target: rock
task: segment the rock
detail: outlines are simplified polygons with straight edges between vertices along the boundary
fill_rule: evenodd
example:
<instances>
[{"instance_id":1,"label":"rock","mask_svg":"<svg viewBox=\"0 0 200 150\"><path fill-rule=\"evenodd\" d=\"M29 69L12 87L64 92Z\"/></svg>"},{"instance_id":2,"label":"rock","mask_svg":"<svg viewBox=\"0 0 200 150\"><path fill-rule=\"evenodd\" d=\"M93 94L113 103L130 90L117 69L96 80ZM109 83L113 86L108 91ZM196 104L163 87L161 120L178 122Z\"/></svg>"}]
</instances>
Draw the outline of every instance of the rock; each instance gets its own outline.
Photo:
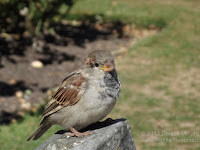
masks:
<instances>
[{"instance_id":1,"label":"rock","mask_svg":"<svg viewBox=\"0 0 200 150\"><path fill-rule=\"evenodd\" d=\"M31 103L26 101L26 102L21 104L21 110L25 112L27 112L31 110Z\"/></svg>"},{"instance_id":2,"label":"rock","mask_svg":"<svg viewBox=\"0 0 200 150\"><path fill-rule=\"evenodd\" d=\"M12 85L15 85L17 83L15 79L12 79L8 82Z\"/></svg>"},{"instance_id":3,"label":"rock","mask_svg":"<svg viewBox=\"0 0 200 150\"><path fill-rule=\"evenodd\" d=\"M26 7L24 7L24 8L19 11L21 12L19 12L21 16L26 16L29 11L30 10Z\"/></svg>"},{"instance_id":4,"label":"rock","mask_svg":"<svg viewBox=\"0 0 200 150\"><path fill-rule=\"evenodd\" d=\"M36 60L32 62L31 65L33 68L42 68L44 66L42 62L38 60Z\"/></svg>"},{"instance_id":5,"label":"rock","mask_svg":"<svg viewBox=\"0 0 200 150\"><path fill-rule=\"evenodd\" d=\"M22 98L19 98L18 101L20 103L26 103L26 99Z\"/></svg>"},{"instance_id":6,"label":"rock","mask_svg":"<svg viewBox=\"0 0 200 150\"><path fill-rule=\"evenodd\" d=\"M73 137L68 137L62 133L66 133L63 130L56 133L35 149L36 150L136 150L133 139L132 137L130 128L126 119L116 119L118 120L107 119L107 120L103 122L99 122L88 127L84 131L90 130L95 134L81 138Z\"/></svg>"},{"instance_id":7,"label":"rock","mask_svg":"<svg viewBox=\"0 0 200 150\"><path fill-rule=\"evenodd\" d=\"M22 91L17 91L16 90L15 95L17 98L22 98L24 94Z\"/></svg>"}]
</instances>

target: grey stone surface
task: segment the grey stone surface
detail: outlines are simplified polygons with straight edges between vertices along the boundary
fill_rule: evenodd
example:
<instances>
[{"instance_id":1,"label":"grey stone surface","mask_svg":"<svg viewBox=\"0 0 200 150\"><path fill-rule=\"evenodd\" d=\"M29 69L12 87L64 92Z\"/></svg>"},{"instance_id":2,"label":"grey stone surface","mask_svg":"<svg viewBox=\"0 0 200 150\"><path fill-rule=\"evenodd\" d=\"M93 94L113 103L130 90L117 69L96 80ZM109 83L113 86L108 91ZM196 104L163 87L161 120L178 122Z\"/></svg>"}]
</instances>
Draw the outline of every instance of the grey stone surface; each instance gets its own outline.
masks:
<instances>
[{"instance_id":1,"label":"grey stone surface","mask_svg":"<svg viewBox=\"0 0 200 150\"><path fill-rule=\"evenodd\" d=\"M97 123L90 126L86 129L84 130L90 130L95 134L81 138L73 137L68 137L62 133L66 132L64 131L60 131L52 136L35 149L36 150L136 150L135 145L132 137L130 128L126 119L116 119L118 120L107 119L106 121Z\"/></svg>"}]
</instances>

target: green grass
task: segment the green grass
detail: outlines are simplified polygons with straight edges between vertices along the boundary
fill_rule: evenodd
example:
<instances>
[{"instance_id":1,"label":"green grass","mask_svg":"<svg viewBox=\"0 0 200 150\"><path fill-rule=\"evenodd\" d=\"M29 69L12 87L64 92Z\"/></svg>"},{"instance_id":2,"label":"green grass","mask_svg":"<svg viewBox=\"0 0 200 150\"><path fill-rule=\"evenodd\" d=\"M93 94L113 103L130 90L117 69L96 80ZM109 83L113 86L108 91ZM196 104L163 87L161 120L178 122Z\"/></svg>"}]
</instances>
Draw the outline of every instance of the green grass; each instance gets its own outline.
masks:
<instances>
[{"instance_id":1,"label":"green grass","mask_svg":"<svg viewBox=\"0 0 200 150\"><path fill-rule=\"evenodd\" d=\"M174 13L175 10L170 7L160 7L160 6L156 4L146 3L139 3L135 1L126 1L116 0L118 1L106 0L101 1L99 0L95 1L91 0L85 0L83 1L79 1L74 7L69 17L69 18L73 19L73 16L75 19L80 18L86 16L95 15L93 16L98 15L102 16L105 21L110 20L114 20L112 21L119 20L123 20L124 22L133 23L137 26L140 27L149 27L150 25L154 25L157 27L162 28L166 26L172 18L172 16L175 12Z\"/></svg>"},{"instance_id":2,"label":"green grass","mask_svg":"<svg viewBox=\"0 0 200 150\"><path fill-rule=\"evenodd\" d=\"M27 114L24 118L24 120L12 124L8 126L0 126L0 145L1 145L0 149L3 150L15 150L15 149L19 150L34 149L49 137L59 130L62 129L61 127L57 126L52 127L48 132L48 133L41 137L41 140L26 142L26 140L30 135L34 131L35 131L38 126L40 119L39 121L40 116L39 115L35 115L33 116L29 114Z\"/></svg>"},{"instance_id":3,"label":"green grass","mask_svg":"<svg viewBox=\"0 0 200 150\"><path fill-rule=\"evenodd\" d=\"M199 145L200 139L199 135L193 136L179 135L181 136L151 135L150 137L152 141L147 141L148 136L140 134L143 132L156 131L162 133L162 131L175 131L179 132L184 131L193 132L199 132L200 96L199 92L200 88L200 35L200 1L194 0L180 0L176 1L170 0L166 1L156 0L141 1L133 0L118 0L114 1L108 0L82 0L77 3L72 10L71 19L81 17L86 15L91 16L99 15L103 17L103 20L120 20L131 23L140 28L155 26L163 29L159 32L151 37L146 38L141 40L131 48L126 56L116 61L116 65L119 73L122 85L122 94L116 106L109 117L116 118L127 118L130 124L137 149L154 149L152 150L185 149L200 149ZM38 141L29 143L25 141L29 134L33 132L39 123L39 115L32 116L27 114L22 122L0 127L0 141L1 149L32 149L41 143L59 129L58 127L53 128L49 131ZM198 139L198 142L157 142L155 138L159 139L166 138L171 139L174 137L185 139L193 138Z\"/></svg>"}]
</instances>

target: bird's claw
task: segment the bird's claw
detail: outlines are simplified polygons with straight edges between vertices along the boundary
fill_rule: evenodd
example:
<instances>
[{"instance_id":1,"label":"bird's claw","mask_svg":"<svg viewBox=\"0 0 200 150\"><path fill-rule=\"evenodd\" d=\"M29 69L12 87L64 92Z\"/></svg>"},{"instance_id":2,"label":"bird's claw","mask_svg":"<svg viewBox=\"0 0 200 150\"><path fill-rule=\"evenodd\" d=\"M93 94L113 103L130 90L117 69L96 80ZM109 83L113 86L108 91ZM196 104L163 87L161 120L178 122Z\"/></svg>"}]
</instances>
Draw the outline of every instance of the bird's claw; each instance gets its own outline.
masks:
<instances>
[{"instance_id":1,"label":"bird's claw","mask_svg":"<svg viewBox=\"0 0 200 150\"><path fill-rule=\"evenodd\" d=\"M69 132L68 132L64 134L68 136L72 137L70 136L82 137L94 134L90 131L82 132L82 133L77 131L77 130L72 127L70 127L70 129L72 132L73 133Z\"/></svg>"}]
</instances>

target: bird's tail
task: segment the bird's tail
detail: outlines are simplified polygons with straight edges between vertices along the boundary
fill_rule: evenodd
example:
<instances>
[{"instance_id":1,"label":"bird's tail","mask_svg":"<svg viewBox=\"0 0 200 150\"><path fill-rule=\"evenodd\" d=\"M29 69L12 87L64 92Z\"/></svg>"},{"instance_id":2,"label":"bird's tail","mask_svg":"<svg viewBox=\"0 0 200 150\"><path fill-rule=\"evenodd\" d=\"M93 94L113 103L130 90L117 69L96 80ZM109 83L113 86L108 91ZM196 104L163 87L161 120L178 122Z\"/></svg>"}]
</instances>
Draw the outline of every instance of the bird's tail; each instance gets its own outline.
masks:
<instances>
[{"instance_id":1,"label":"bird's tail","mask_svg":"<svg viewBox=\"0 0 200 150\"><path fill-rule=\"evenodd\" d=\"M28 141L32 139L32 140L36 140L42 136L52 125L51 124L47 125L45 124L41 124L38 128L27 140Z\"/></svg>"}]
</instances>

